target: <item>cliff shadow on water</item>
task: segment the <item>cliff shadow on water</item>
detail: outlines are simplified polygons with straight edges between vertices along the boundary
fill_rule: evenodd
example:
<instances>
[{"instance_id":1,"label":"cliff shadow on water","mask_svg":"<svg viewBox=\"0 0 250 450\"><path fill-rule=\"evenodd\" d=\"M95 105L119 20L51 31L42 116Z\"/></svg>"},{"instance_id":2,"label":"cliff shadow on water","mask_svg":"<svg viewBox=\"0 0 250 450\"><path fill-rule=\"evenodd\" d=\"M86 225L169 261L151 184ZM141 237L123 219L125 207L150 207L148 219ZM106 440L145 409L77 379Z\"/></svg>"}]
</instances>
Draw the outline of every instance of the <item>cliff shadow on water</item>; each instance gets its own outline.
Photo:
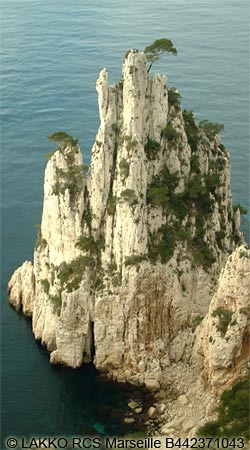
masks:
<instances>
[{"instance_id":1,"label":"cliff shadow on water","mask_svg":"<svg viewBox=\"0 0 250 450\"><path fill-rule=\"evenodd\" d=\"M109 380L98 371L92 363L84 363L81 368L73 369L65 366L49 364L48 352L40 342L32 340L30 319L19 313L12 317L15 333L25 346L25 350L20 348L20 358L13 364L9 359L12 353L6 354L3 362L5 366L2 371L11 383L12 373L18 371L20 378L19 385L11 387L12 398L7 398L2 385L2 444L1 448L5 448L5 439L10 436L25 437L26 441L33 436L81 436L114 435L121 436L132 431L136 432L145 430L145 424L148 408L155 403L154 397L148 390L128 384L119 383ZM27 405L27 409L23 410L23 405ZM36 380L32 374L36 372ZM10 310L10 316L14 312Z\"/></svg>"},{"instance_id":2,"label":"cliff shadow on water","mask_svg":"<svg viewBox=\"0 0 250 450\"><path fill-rule=\"evenodd\" d=\"M60 378L62 388L66 394L64 408L69 407L69 411L72 417L78 417L75 425L64 424L59 424L59 430L55 429L52 433L59 435L60 432L65 434L66 429L68 435L75 433L83 436L110 435L122 436L130 432L146 432L146 428L145 423L148 418L147 411L155 402L153 395L147 389L140 387L136 387L128 383L119 383L108 379L97 370L92 363L86 363L80 368L73 370L71 368L59 366L52 366L52 370L56 377ZM158 428L154 422L155 430Z\"/></svg>"}]
</instances>

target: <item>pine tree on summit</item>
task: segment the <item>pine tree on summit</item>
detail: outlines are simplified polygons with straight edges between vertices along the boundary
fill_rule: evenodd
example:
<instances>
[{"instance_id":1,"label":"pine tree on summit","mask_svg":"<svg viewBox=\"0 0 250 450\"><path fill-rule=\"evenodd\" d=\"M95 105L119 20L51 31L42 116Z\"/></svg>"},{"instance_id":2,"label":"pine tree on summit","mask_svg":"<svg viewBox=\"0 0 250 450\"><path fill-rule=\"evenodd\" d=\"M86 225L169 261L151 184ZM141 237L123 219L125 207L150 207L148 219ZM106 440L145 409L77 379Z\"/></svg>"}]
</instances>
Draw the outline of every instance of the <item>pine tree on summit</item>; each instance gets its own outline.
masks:
<instances>
[{"instance_id":1,"label":"pine tree on summit","mask_svg":"<svg viewBox=\"0 0 250 450\"><path fill-rule=\"evenodd\" d=\"M159 60L164 53L172 53L173 55L177 55L177 51L175 47L173 45L172 41L168 39L159 39L157 40L156 40L150 45L145 48L144 51L148 64L149 62L148 72L149 72L153 64L154 63Z\"/></svg>"}]
</instances>

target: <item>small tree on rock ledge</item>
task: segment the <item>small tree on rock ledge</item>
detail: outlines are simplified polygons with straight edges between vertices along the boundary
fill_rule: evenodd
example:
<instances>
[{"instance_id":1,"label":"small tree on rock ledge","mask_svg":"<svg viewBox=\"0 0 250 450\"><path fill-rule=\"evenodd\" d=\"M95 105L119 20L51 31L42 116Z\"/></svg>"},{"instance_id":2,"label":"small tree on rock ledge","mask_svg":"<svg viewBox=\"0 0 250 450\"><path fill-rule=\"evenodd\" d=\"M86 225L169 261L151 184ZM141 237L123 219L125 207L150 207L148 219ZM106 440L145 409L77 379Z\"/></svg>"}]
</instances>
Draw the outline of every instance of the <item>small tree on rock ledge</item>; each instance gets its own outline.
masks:
<instances>
[{"instance_id":1,"label":"small tree on rock ledge","mask_svg":"<svg viewBox=\"0 0 250 450\"><path fill-rule=\"evenodd\" d=\"M148 72L149 72L154 62L158 61L164 53L169 52L167 53L172 53L173 55L177 55L177 51L175 47L173 45L172 41L168 39L160 39L156 40L150 45L145 48L144 51L147 61L148 62L150 63L148 68Z\"/></svg>"}]
</instances>

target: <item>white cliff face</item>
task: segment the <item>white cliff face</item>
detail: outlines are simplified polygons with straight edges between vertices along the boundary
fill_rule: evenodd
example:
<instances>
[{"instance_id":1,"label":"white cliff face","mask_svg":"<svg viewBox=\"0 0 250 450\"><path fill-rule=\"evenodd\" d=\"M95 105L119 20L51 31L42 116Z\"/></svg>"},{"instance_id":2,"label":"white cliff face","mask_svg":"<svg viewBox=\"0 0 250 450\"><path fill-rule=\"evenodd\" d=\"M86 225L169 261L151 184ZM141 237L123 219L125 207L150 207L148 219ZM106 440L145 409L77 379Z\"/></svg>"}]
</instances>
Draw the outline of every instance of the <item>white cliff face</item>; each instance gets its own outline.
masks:
<instances>
[{"instance_id":1,"label":"white cliff face","mask_svg":"<svg viewBox=\"0 0 250 450\"><path fill-rule=\"evenodd\" d=\"M11 305L18 311L22 308L23 313L28 316L31 316L33 311L33 306L35 294L35 280L33 268L32 263L28 261L25 261L22 266L17 269L12 276L8 284L8 289L11 293L10 300Z\"/></svg>"},{"instance_id":2,"label":"white cliff face","mask_svg":"<svg viewBox=\"0 0 250 450\"><path fill-rule=\"evenodd\" d=\"M197 331L196 343L194 349L194 360L201 360L207 377L210 384L217 389L226 384L231 384L239 375L242 365L250 355L250 251L243 246L241 246L228 258L226 266L222 272L219 281L219 287L210 304L208 313Z\"/></svg>"},{"instance_id":3,"label":"white cliff face","mask_svg":"<svg viewBox=\"0 0 250 450\"><path fill-rule=\"evenodd\" d=\"M194 337L192 326L194 317L207 314L210 300L216 289L217 277L228 255L235 247L234 238L240 240L239 219L233 221L230 184L230 166L228 154L215 137L209 139L190 114L181 112L178 93L166 87L166 77L158 75L151 78L147 70L145 54L132 49L123 62L123 75L120 84L109 86L107 69L102 70L96 84L100 118L100 125L92 151L91 162L87 178L83 176L82 157L77 146L69 143L54 153L47 166L45 174L43 211L40 235L34 255L34 264L27 263L16 271L9 284L10 300L18 310L22 303L24 312L32 315L33 334L51 351L51 362L77 367L92 359L97 367L119 381L127 381L157 389L165 384L168 372L173 377L177 364L189 364ZM23 273L28 285L23 284Z\"/></svg>"},{"instance_id":4,"label":"white cliff face","mask_svg":"<svg viewBox=\"0 0 250 450\"><path fill-rule=\"evenodd\" d=\"M44 190L44 200L41 227L41 234L47 245L48 254L46 254L50 264L59 265L62 261L69 262L78 256L80 252L74 245L79 237L82 233L82 217L84 210L84 181L80 179L79 191L75 195L75 199L71 201L71 189L64 189L64 184L67 184L67 178L64 183L64 176L61 178L60 171L67 174L71 167L81 167L83 164L82 156L79 150L75 151L66 148L64 152L56 151L47 164L45 173ZM71 152L73 160L71 165L67 160L67 157ZM61 186L61 192L55 194L58 182ZM40 256L41 251L37 252ZM57 189L60 190L60 185Z\"/></svg>"},{"instance_id":5,"label":"white cliff face","mask_svg":"<svg viewBox=\"0 0 250 450\"><path fill-rule=\"evenodd\" d=\"M208 312L191 337L185 341L180 342L175 338L175 352L186 351L190 348L190 359L185 361L183 355L176 364L170 364L164 375L168 395L159 393L159 400L165 403L165 412L162 417L162 434L174 436L195 436L198 428L207 422L216 419L215 409L218 405L218 399L223 391L230 388L234 383L248 376L250 359L250 251L243 246L239 246L229 257L225 267L221 272L218 288L211 301Z\"/></svg>"}]
</instances>

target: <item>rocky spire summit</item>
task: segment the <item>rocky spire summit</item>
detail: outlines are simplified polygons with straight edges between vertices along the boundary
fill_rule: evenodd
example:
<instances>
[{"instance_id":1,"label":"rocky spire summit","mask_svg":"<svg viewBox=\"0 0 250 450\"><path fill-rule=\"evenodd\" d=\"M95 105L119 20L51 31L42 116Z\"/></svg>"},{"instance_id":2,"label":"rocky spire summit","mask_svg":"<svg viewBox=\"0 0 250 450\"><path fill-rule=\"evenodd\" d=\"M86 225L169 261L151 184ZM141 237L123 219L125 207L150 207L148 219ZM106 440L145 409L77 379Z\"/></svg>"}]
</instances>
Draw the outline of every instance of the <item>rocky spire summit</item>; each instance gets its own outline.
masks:
<instances>
[{"instance_id":1,"label":"rocky spire summit","mask_svg":"<svg viewBox=\"0 0 250 450\"><path fill-rule=\"evenodd\" d=\"M42 221L33 262L25 262L14 274L9 283L10 302L16 308L31 316L34 336L49 348L51 362L76 367L92 359L96 367L118 381L127 381L156 389L166 386L179 368L188 366L192 358L192 349L195 339L194 320L207 314L210 301L216 291L219 274L224 267L228 256L243 239L239 229L239 213L233 215L229 155L210 121L204 126L197 124L191 111L182 110L178 90L167 87L167 77L156 74L151 78L144 53L131 49L123 60L122 79L117 85L109 85L107 69L101 70L97 83L100 124L92 150L91 163L86 177L79 144L71 137L64 138L48 162L45 173ZM199 348L206 360L210 358L210 344L199 336ZM243 325L241 326L233 352L240 353ZM221 361L213 355L209 375ZM211 319L207 319L205 327L211 327ZM215 335L218 349L223 347Z\"/></svg>"}]
</instances>

